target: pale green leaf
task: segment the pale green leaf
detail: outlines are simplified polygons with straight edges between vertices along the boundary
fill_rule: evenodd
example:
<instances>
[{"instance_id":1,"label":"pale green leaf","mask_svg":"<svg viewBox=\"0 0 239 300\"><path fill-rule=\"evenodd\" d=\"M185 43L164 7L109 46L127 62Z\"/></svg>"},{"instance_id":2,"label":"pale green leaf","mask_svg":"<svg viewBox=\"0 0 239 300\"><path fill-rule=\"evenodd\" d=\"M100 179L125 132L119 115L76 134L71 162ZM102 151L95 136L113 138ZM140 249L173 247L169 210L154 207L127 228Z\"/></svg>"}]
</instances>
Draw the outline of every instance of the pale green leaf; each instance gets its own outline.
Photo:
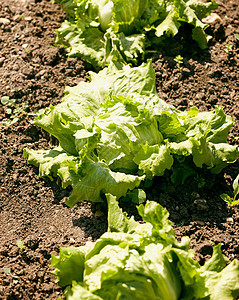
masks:
<instances>
[{"instance_id":1,"label":"pale green leaf","mask_svg":"<svg viewBox=\"0 0 239 300\"><path fill-rule=\"evenodd\" d=\"M233 190L234 196L234 201L239 193L239 173L238 175L235 179L233 183L233 189L234 191Z\"/></svg>"}]
</instances>

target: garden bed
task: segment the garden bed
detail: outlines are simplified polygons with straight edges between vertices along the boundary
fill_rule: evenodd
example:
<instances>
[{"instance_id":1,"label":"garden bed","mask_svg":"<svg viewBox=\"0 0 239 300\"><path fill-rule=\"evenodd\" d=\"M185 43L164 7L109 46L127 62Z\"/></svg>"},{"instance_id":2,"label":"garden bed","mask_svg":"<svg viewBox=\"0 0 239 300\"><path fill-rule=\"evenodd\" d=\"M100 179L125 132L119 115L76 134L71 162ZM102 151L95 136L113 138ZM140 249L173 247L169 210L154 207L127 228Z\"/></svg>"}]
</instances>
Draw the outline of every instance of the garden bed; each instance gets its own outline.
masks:
<instances>
[{"instance_id":1,"label":"garden bed","mask_svg":"<svg viewBox=\"0 0 239 300\"><path fill-rule=\"evenodd\" d=\"M74 86L81 80L87 80L89 71L93 70L89 64L76 58L67 59L65 51L62 47L55 47L55 30L59 27L66 16L59 6L46 0L0 0L0 76L1 96L10 96L20 108L25 101L28 106L25 114L19 113L19 120L9 126L0 126L0 229L1 233L0 252L0 295L2 299L55 299L62 295L62 290L55 282L55 277L51 274L50 261L51 254L57 254L61 246L78 246L97 239L107 228L107 211L105 205L82 202L70 209L64 204L64 200L69 194L69 189L62 190L60 180L39 179L37 168L27 164L22 154L24 148L44 149L57 145L57 141L41 129L32 124L33 113L41 109L61 102L65 85ZM208 29L208 33L213 37L207 50L200 50L194 42L180 34L173 42L172 47L167 46L156 52L149 53L147 58L152 58L156 76L158 92L161 98L181 110L186 110L195 105L200 111L212 110L215 105L223 106L225 113L233 117L235 125L230 132L228 143L236 145L239 140L239 79L238 75L239 57L238 41L235 35L238 31L239 20L237 0L220 1L216 13L222 18ZM220 198L220 194L225 193L232 195L232 183L239 172L239 161L223 170L221 174L215 176L208 173L205 182L190 181L179 187L168 183L165 179L155 179L155 189L149 194L150 200L155 200L167 208L178 238L188 234L197 259L201 264L211 256L213 244L222 243L222 251L230 260L239 259L239 211L238 206L229 209L224 201ZM3 105L0 105L0 122L8 120L10 116ZM174 59L179 53L183 58L182 71L177 67ZM136 212L133 204L123 208L131 214ZM24 247L22 251L17 245L18 240L22 240ZM6 268L10 268L11 274L7 274ZM232 45L232 49L228 49L228 45Z\"/></svg>"}]
</instances>

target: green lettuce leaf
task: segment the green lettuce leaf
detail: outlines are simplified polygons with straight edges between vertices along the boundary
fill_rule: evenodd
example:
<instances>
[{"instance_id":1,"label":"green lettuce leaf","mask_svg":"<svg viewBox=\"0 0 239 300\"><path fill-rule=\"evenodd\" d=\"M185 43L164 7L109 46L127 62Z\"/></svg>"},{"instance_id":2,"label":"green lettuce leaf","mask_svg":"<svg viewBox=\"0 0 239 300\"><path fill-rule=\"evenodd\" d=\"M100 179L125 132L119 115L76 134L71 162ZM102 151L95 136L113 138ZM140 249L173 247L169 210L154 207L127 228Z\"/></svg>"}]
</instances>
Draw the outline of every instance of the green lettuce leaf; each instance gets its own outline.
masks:
<instances>
[{"instance_id":1,"label":"green lettuce leaf","mask_svg":"<svg viewBox=\"0 0 239 300\"><path fill-rule=\"evenodd\" d=\"M105 299L109 300L118 299L156 299L229 299L235 299L239 294L238 284L239 268L239 262L235 260L227 266L228 259L223 257L221 253L221 245L214 246L212 257L201 267L198 262L193 260L193 251L189 249L189 237L183 237L180 243L175 239L175 233L168 218L167 210L154 201L147 201L145 206L141 204L138 208L139 213L145 223L138 223L132 217L130 218L120 209L114 196L107 194L108 208L108 232L104 233L96 242L76 248L61 248L58 256L52 255L52 266L61 286L67 286L65 294L67 300L92 299Z\"/></svg>"},{"instance_id":2,"label":"green lettuce leaf","mask_svg":"<svg viewBox=\"0 0 239 300\"><path fill-rule=\"evenodd\" d=\"M222 108L216 107L214 111L199 113L196 107L187 112L181 112L158 97L155 84L155 76L151 62L131 69L128 65L120 71L113 64L98 73L91 73L90 82L81 82L76 86L66 88L66 95L61 103L54 107L50 106L45 113L40 115L35 119L34 123L56 137L59 141L59 147L49 150L36 150L24 149L24 155L28 161L38 167L40 177L51 177L58 176L62 179L62 187L72 186L72 193L66 202L71 207L80 200L102 201L102 194L111 193L118 198L127 196L127 192L139 187L140 183L146 179L151 180L154 176L163 176L166 170L174 170L173 180L177 181L181 178L182 182L195 173L197 168L207 167L214 173L218 173L229 163L235 162L239 156L238 147L226 144L228 132L234 123L231 117L225 115ZM132 200L137 203L142 202L145 197L139 190L128 193ZM187 157L191 159L191 165L185 161L185 168L180 165L178 171L176 161L184 161Z\"/></svg>"},{"instance_id":3,"label":"green lettuce leaf","mask_svg":"<svg viewBox=\"0 0 239 300\"><path fill-rule=\"evenodd\" d=\"M55 269L52 273L56 276L58 277L58 282L60 286L64 286L71 285L73 280L82 281L83 279L84 264L85 260L85 256L87 252L87 248L88 247L85 246L81 247L77 247L79 248L73 247L63 248L61 249L59 257L53 256L52 254L51 265L51 266L55 268Z\"/></svg>"},{"instance_id":4,"label":"green lettuce leaf","mask_svg":"<svg viewBox=\"0 0 239 300\"><path fill-rule=\"evenodd\" d=\"M28 158L28 162L40 168L39 169L39 175L42 177L48 176L51 180L53 176L59 176L62 181L62 187L65 188L70 185L72 186L72 192L65 202L69 207L73 207L78 202L82 200L87 200L95 202L102 201L101 197L101 193L111 193L119 198L125 196L128 190L132 190L139 186L140 182L146 177L127 174L119 172L112 172L106 164L102 162L92 162L86 159L82 163L79 158L68 154L59 147L46 151L35 151L28 149L24 149L24 156Z\"/></svg>"},{"instance_id":5,"label":"green lettuce leaf","mask_svg":"<svg viewBox=\"0 0 239 300\"><path fill-rule=\"evenodd\" d=\"M200 21L204 18L209 15L211 11L217 8L217 3L213 0L207 4L199 0L149 0L145 1L135 0L128 1L116 0L56 0L68 14L69 20L64 22L61 27L57 31L57 43L62 44L66 47L69 56L80 56L93 65L97 69L102 68L113 62L119 67L123 64L131 63L136 64L144 59L145 48L157 44L164 36L175 36L183 23L189 23L192 27L192 37L198 44L203 49L207 48L207 42L210 37L206 35L204 30L209 26Z\"/></svg>"},{"instance_id":6,"label":"green lettuce leaf","mask_svg":"<svg viewBox=\"0 0 239 300\"><path fill-rule=\"evenodd\" d=\"M234 179L233 183L233 187L234 201L235 201L237 196L239 193L239 173L235 179Z\"/></svg>"}]
</instances>

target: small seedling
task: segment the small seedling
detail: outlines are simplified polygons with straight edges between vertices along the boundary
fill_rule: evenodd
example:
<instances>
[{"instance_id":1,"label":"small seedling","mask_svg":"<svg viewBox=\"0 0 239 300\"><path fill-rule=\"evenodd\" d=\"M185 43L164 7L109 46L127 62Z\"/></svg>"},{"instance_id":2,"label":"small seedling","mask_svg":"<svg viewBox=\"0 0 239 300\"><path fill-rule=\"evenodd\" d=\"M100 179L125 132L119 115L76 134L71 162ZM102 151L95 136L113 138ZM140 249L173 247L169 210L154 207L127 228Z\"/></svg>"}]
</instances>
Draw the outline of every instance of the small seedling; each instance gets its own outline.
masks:
<instances>
[{"instance_id":1,"label":"small seedling","mask_svg":"<svg viewBox=\"0 0 239 300\"><path fill-rule=\"evenodd\" d=\"M2 105L6 106L5 113L10 116L8 117L13 120L9 121L3 122L1 122L1 124L8 127L9 126L15 123L19 120L19 115L21 114L25 114L28 107L28 103L26 101L22 103L22 105L21 107L16 104L15 99L11 99L7 96L3 96L1 99L1 101Z\"/></svg>"},{"instance_id":2,"label":"small seedling","mask_svg":"<svg viewBox=\"0 0 239 300\"><path fill-rule=\"evenodd\" d=\"M14 93L19 93L22 89L20 86L19 88L15 88L10 91ZM6 97L5 95L4 97Z\"/></svg>"},{"instance_id":3,"label":"small seedling","mask_svg":"<svg viewBox=\"0 0 239 300\"><path fill-rule=\"evenodd\" d=\"M231 208L238 204L239 202L239 200L234 200L227 194L221 194L220 196L222 200L223 200L227 203L230 208Z\"/></svg>"},{"instance_id":4,"label":"small seedling","mask_svg":"<svg viewBox=\"0 0 239 300\"><path fill-rule=\"evenodd\" d=\"M36 117L45 113L46 110L43 108L41 109L37 110L39 111L35 111L27 114L30 116L35 116Z\"/></svg>"},{"instance_id":5,"label":"small seedling","mask_svg":"<svg viewBox=\"0 0 239 300\"><path fill-rule=\"evenodd\" d=\"M206 181L205 178L201 177L202 176L197 176L196 179L196 181L198 188L202 188L206 185Z\"/></svg>"},{"instance_id":6,"label":"small seedling","mask_svg":"<svg viewBox=\"0 0 239 300\"><path fill-rule=\"evenodd\" d=\"M18 283L18 276L15 275L11 273L11 269L7 267L4 268L4 273L7 275L12 277L13 279L13 283L16 284Z\"/></svg>"},{"instance_id":7,"label":"small seedling","mask_svg":"<svg viewBox=\"0 0 239 300\"><path fill-rule=\"evenodd\" d=\"M180 72L182 71L182 67L181 66L183 63L183 57L181 55L177 55L174 59L174 60L177 64L176 65Z\"/></svg>"},{"instance_id":8,"label":"small seedling","mask_svg":"<svg viewBox=\"0 0 239 300\"><path fill-rule=\"evenodd\" d=\"M233 51L232 48L233 47L232 44L226 44L224 51L229 55L231 55Z\"/></svg>"},{"instance_id":9,"label":"small seedling","mask_svg":"<svg viewBox=\"0 0 239 300\"><path fill-rule=\"evenodd\" d=\"M235 36L237 40L238 43L239 41L239 34L235 34Z\"/></svg>"},{"instance_id":10,"label":"small seedling","mask_svg":"<svg viewBox=\"0 0 239 300\"><path fill-rule=\"evenodd\" d=\"M18 248L22 251L23 251L24 247L24 243L20 240L18 240L17 243Z\"/></svg>"},{"instance_id":11,"label":"small seedling","mask_svg":"<svg viewBox=\"0 0 239 300\"><path fill-rule=\"evenodd\" d=\"M221 194L220 197L227 203L230 208L238 204L239 204L239 199L237 200L236 201L237 196L239 193L239 173L238 175L234 181L233 184L233 197L232 199L229 195L225 194Z\"/></svg>"}]
</instances>

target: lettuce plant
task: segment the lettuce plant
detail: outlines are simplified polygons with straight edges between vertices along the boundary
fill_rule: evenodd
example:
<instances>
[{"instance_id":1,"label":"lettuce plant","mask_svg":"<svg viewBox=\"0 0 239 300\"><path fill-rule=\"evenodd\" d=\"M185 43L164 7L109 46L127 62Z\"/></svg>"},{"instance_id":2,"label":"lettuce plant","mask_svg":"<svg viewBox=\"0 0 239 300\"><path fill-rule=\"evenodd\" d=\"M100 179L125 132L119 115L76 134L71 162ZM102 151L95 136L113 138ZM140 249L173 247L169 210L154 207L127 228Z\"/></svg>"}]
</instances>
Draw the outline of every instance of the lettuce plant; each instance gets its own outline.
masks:
<instances>
[{"instance_id":1,"label":"lettuce plant","mask_svg":"<svg viewBox=\"0 0 239 300\"><path fill-rule=\"evenodd\" d=\"M126 196L127 192L137 188L147 179L151 180L155 176L162 176L167 169L173 172L172 177L176 182L179 178L183 183L190 175L195 174L195 170L187 163L188 158L196 168L208 167L212 173L218 173L229 163L235 162L239 156L239 148L226 143L229 130L234 123L231 117L225 115L222 108L216 106L214 111L199 113L195 107L188 111L182 112L160 99L156 91L155 76L151 61L138 67L132 68L125 66L122 70L118 70L113 64L98 73L91 73L91 82L81 82L76 86L67 88L62 102L55 107L51 106L42 114L35 119L34 123L56 137L59 141L59 146L49 150L36 150L24 149L24 155L30 163L39 167L39 176L44 177L60 176L63 187L72 186L72 193L66 201L67 205L72 206L80 200L102 201L102 194L110 193L118 198ZM142 191L136 192L132 195L142 195Z\"/></svg>"},{"instance_id":2,"label":"lettuce plant","mask_svg":"<svg viewBox=\"0 0 239 300\"><path fill-rule=\"evenodd\" d=\"M231 197L227 194L221 194L220 197L227 203L229 207L232 207L238 204L239 204L239 199L236 199L239 193L239 173L238 175L233 182L233 199L231 199Z\"/></svg>"},{"instance_id":3,"label":"lettuce plant","mask_svg":"<svg viewBox=\"0 0 239 300\"><path fill-rule=\"evenodd\" d=\"M54 2L60 3L63 9L67 12L69 20L65 21L57 32L57 42L66 46L69 56L79 56L84 58L96 68L101 68L113 61L117 63L132 63L136 64L139 60L144 58L145 48L156 45L161 41L163 37L174 36L178 33L178 30L183 23L189 23L192 27L192 37L202 49L206 48L209 37L204 30L209 26L200 21L211 13L217 6L215 0L205 3L199 0L132 0L128 1L124 0L55 0Z\"/></svg>"},{"instance_id":4,"label":"lettuce plant","mask_svg":"<svg viewBox=\"0 0 239 300\"><path fill-rule=\"evenodd\" d=\"M53 273L57 276L60 286L66 287L65 294L67 300L93 299L98 300L130 299L140 300L153 299L151 300L204 299L219 300L217 299L232 300L239 296L239 262L235 260L227 266L228 259L222 256L220 243L214 247L212 256L202 267L193 258L194 253L189 248L189 237L182 237L181 243L177 241L169 219L167 210L155 202L149 200L145 206L141 205L137 209L145 224L140 224L132 218L128 218L117 205L116 198L107 193L108 209L108 231L101 236L98 240L85 246L62 248L58 256L52 255L51 265L54 269Z\"/></svg>"}]
</instances>

